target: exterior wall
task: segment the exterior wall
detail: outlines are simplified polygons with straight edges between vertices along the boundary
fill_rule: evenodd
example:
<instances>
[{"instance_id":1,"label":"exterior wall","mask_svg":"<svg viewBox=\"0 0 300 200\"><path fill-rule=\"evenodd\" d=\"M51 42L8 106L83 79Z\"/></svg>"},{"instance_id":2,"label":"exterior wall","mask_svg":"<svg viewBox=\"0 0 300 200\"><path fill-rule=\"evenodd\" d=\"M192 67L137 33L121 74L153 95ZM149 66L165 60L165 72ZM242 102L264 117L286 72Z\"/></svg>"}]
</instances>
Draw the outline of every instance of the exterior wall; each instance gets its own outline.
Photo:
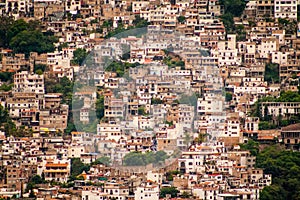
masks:
<instances>
[{"instance_id":1,"label":"exterior wall","mask_svg":"<svg viewBox=\"0 0 300 200\"><path fill-rule=\"evenodd\" d=\"M149 186L151 185L144 187L137 187L136 192L135 190L135 195L134 199L139 200L137 199L142 200L140 199L147 200L158 200L159 198L159 190L158 186Z\"/></svg>"},{"instance_id":2,"label":"exterior wall","mask_svg":"<svg viewBox=\"0 0 300 200\"><path fill-rule=\"evenodd\" d=\"M39 94L43 94L45 93L44 86L44 76L42 75L32 74L32 75L27 72L27 71L21 71L23 72L16 73L14 76L14 85L13 92L29 92Z\"/></svg>"},{"instance_id":3,"label":"exterior wall","mask_svg":"<svg viewBox=\"0 0 300 200\"><path fill-rule=\"evenodd\" d=\"M74 146L70 146L68 149L68 157L73 158L80 158L81 154L85 153L85 151L84 146L80 145L72 145Z\"/></svg>"},{"instance_id":4,"label":"exterior wall","mask_svg":"<svg viewBox=\"0 0 300 200\"><path fill-rule=\"evenodd\" d=\"M274 17L277 18L285 18L297 20L297 1L295 0L274 0Z\"/></svg>"},{"instance_id":5,"label":"exterior wall","mask_svg":"<svg viewBox=\"0 0 300 200\"><path fill-rule=\"evenodd\" d=\"M295 115L300 113L300 102L263 102L261 105L261 113L263 117L265 113L264 112L265 106L267 106L268 112L268 114L276 117L280 115L281 115L284 117L287 115Z\"/></svg>"}]
</instances>

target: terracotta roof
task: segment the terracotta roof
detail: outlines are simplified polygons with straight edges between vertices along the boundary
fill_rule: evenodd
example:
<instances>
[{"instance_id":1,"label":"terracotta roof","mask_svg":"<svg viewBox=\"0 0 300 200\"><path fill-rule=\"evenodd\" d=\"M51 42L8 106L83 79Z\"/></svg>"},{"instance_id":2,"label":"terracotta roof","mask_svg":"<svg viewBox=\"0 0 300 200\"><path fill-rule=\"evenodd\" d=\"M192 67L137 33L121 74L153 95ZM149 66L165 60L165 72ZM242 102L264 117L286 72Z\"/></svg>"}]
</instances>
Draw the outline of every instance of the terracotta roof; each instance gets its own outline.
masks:
<instances>
[{"instance_id":1,"label":"terracotta roof","mask_svg":"<svg viewBox=\"0 0 300 200\"><path fill-rule=\"evenodd\" d=\"M74 131L70 133L73 135L75 135L85 133L83 132L74 132Z\"/></svg>"},{"instance_id":2,"label":"terracotta roof","mask_svg":"<svg viewBox=\"0 0 300 200\"><path fill-rule=\"evenodd\" d=\"M50 163L45 165L47 166L45 167L67 167L68 165L69 164L65 164L61 163L61 164L56 163L58 164Z\"/></svg>"},{"instance_id":3,"label":"terracotta roof","mask_svg":"<svg viewBox=\"0 0 300 200\"><path fill-rule=\"evenodd\" d=\"M298 124L292 124L282 128L282 131L299 131L300 133L300 123L296 123Z\"/></svg>"},{"instance_id":4,"label":"terracotta roof","mask_svg":"<svg viewBox=\"0 0 300 200\"><path fill-rule=\"evenodd\" d=\"M274 138L274 136L260 136L259 135L258 140L273 140Z\"/></svg>"}]
</instances>

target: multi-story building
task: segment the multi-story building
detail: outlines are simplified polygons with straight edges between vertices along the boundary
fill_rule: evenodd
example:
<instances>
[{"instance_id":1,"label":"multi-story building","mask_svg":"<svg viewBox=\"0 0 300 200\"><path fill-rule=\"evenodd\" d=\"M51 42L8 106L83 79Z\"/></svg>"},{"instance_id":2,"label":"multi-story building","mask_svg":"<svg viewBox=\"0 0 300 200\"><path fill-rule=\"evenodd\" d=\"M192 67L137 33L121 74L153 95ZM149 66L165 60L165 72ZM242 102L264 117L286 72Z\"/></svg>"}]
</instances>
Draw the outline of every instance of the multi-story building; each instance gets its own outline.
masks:
<instances>
[{"instance_id":1,"label":"multi-story building","mask_svg":"<svg viewBox=\"0 0 300 200\"><path fill-rule=\"evenodd\" d=\"M99 122L101 123L97 125L97 135L98 135L106 139L107 140L112 140L119 141L123 135L122 132L121 127L115 122L117 121L109 121L107 122Z\"/></svg>"},{"instance_id":2,"label":"multi-story building","mask_svg":"<svg viewBox=\"0 0 300 200\"><path fill-rule=\"evenodd\" d=\"M300 102L262 102L261 105L261 109L260 111L263 117L266 115L270 115L274 117L277 117L281 115L283 117L288 117L290 116L299 114L300 110Z\"/></svg>"},{"instance_id":3,"label":"multi-story building","mask_svg":"<svg viewBox=\"0 0 300 200\"><path fill-rule=\"evenodd\" d=\"M136 188L135 192L134 199L153 200L158 200L159 198L159 186L156 184L150 181L146 182L148 183L142 184Z\"/></svg>"},{"instance_id":4,"label":"multi-story building","mask_svg":"<svg viewBox=\"0 0 300 200\"><path fill-rule=\"evenodd\" d=\"M38 167L37 174L41 176L42 176L42 172L44 174L45 180L50 181L67 182L68 179L70 175L71 169L71 165L70 160L44 160Z\"/></svg>"},{"instance_id":5,"label":"multi-story building","mask_svg":"<svg viewBox=\"0 0 300 200\"><path fill-rule=\"evenodd\" d=\"M47 110L41 110L39 115L40 127L45 128L52 129L56 129L54 130L59 131L63 132L67 127L67 124L69 108L68 105L61 104L59 108L56 108L51 110L45 109Z\"/></svg>"},{"instance_id":6,"label":"multi-story building","mask_svg":"<svg viewBox=\"0 0 300 200\"><path fill-rule=\"evenodd\" d=\"M256 8L257 8L256 12L256 16L257 18L272 17L274 16L274 0L256 0Z\"/></svg>"},{"instance_id":7,"label":"multi-story building","mask_svg":"<svg viewBox=\"0 0 300 200\"><path fill-rule=\"evenodd\" d=\"M13 71L26 70L29 63L28 62L25 58L25 54L17 54L13 55L9 54L4 54L2 58L2 63L1 61L2 66L1 70L6 71Z\"/></svg>"},{"instance_id":8,"label":"multi-story building","mask_svg":"<svg viewBox=\"0 0 300 200\"><path fill-rule=\"evenodd\" d=\"M14 85L13 92L16 93L25 92L34 93L38 95L44 94L45 93L44 84L44 76L42 75L35 74L31 74L27 71L21 71L23 72L16 73L14 76Z\"/></svg>"},{"instance_id":9,"label":"multi-story building","mask_svg":"<svg viewBox=\"0 0 300 200\"><path fill-rule=\"evenodd\" d=\"M20 16L24 16L28 15L28 14L30 7L30 2L26 0L7 0L6 3L5 8L6 6L6 12L8 15L16 17L16 18Z\"/></svg>"},{"instance_id":10,"label":"multi-story building","mask_svg":"<svg viewBox=\"0 0 300 200\"><path fill-rule=\"evenodd\" d=\"M227 65L236 65L240 64L240 59L237 54L238 52L238 50L236 48L236 35L227 35L228 41L219 41L218 44L218 63L220 66Z\"/></svg>"},{"instance_id":11,"label":"multi-story building","mask_svg":"<svg viewBox=\"0 0 300 200\"><path fill-rule=\"evenodd\" d=\"M280 137L282 141L283 145L284 143L286 147L290 149L298 149L299 151L300 133L300 124L298 123L296 124L292 124L288 126L284 127L281 129L281 133Z\"/></svg>"},{"instance_id":12,"label":"multi-story building","mask_svg":"<svg viewBox=\"0 0 300 200\"><path fill-rule=\"evenodd\" d=\"M297 20L297 1L293 0L274 0L274 17L278 19L279 18L286 18L292 20Z\"/></svg>"}]
</instances>

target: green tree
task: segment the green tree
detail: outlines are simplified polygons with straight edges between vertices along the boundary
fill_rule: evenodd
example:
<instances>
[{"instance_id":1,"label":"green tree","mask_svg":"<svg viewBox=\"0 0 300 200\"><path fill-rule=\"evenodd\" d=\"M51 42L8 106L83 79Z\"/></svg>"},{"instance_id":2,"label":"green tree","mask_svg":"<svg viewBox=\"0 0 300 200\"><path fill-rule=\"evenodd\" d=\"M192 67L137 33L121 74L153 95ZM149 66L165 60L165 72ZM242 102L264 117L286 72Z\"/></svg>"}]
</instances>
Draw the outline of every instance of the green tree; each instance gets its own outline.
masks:
<instances>
[{"instance_id":1,"label":"green tree","mask_svg":"<svg viewBox=\"0 0 300 200\"><path fill-rule=\"evenodd\" d=\"M179 23L184 23L186 19L185 16L179 16L177 19Z\"/></svg>"},{"instance_id":2,"label":"green tree","mask_svg":"<svg viewBox=\"0 0 300 200\"><path fill-rule=\"evenodd\" d=\"M102 94L101 96L99 95L97 96L96 105L96 115L98 119L102 119L104 116L104 97Z\"/></svg>"},{"instance_id":3,"label":"green tree","mask_svg":"<svg viewBox=\"0 0 300 200\"><path fill-rule=\"evenodd\" d=\"M136 28L140 28L147 27L148 23L145 19L141 18L139 15L135 15L135 19L133 20L133 24L135 27Z\"/></svg>"},{"instance_id":4,"label":"green tree","mask_svg":"<svg viewBox=\"0 0 300 200\"><path fill-rule=\"evenodd\" d=\"M91 164L103 164L107 166L109 166L111 162L110 158L105 156L103 156L97 159L96 160L96 161Z\"/></svg>"},{"instance_id":5,"label":"green tree","mask_svg":"<svg viewBox=\"0 0 300 200\"><path fill-rule=\"evenodd\" d=\"M268 186L263 189L260 194L260 200L268 200L272 199L277 200L285 200L286 198L286 193L283 188L279 185L270 185L272 186Z\"/></svg>"},{"instance_id":6,"label":"green tree","mask_svg":"<svg viewBox=\"0 0 300 200\"><path fill-rule=\"evenodd\" d=\"M184 94L180 96L179 103L182 104L188 104L186 105L194 106L196 109L197 105L197 102L198 98L194 92L192 95L190 95Z\"/></svg>"},{"instance_id":7,"label":"green tree","mask_svg":"<svg viewBox=\"0 0 300 200\"><path fill-rule=\"evenodd\" d=\"M146 115L147 114L144 106L140 106L138 109L138 114L141 115Z\"/></svg>"},{"instance_id":8,"label":"green tree","mask_svg":"<svg viewBox=\"0 0 300 200\"><path fill-rule=\"evenodd\" d=\"M44 36L43 33L37 30L30 31L26 30L24 30L12 38L9 44L10 48L16 53L24 53L27 58L31 52L43 53L52 52L55 50L53 43L58 41L55 37L51 36Z\"/></svg>"},{"instance_id":9,"label":"green tree","mask_svg":"<svg viewBox=\"0 0 300 200\"><path fill-rule=\"evenodd\" d=\"M27 186L25 190L27 192L32 191L29 193L33 196L34 196L33 189L36 188L37 183L38 184L46 183L45 179L43 179L45 178L38 175L35 175L30 178L28 184L27 182Z\"/></svg>"},{"instance_id":10,"label":"green tree","mask_svg":"<svg viewBox=\"0 0 300 200\"><path fill-rule=\"evenodd\" d=\"M123 160L123 164L126 166L143 166L147 165L151 163L156 164L163 162L168 158L168 155L163 151L159 151L155 153L153 152L148 152L144 153L138 152L134 151L136 152L131 152L125 155Z\"/></svg>"},{"instance_id":11,"label":"green tree","mask_svg":"<svg viewBox=\"0 0 300 200\"><path fill-rule=\"evenodd\" d=\"M0 72L0 80L3 82L10 82L12 80L13 74L12 72Z\"/></svg>"},{"instance_id":12,"label":"green tree","mask_svg":"<svg viewBox=\"0 0 300 200\"><path fill-rule=\"evenodd\" d=\"M151 104L155 105L158 104L162 104L163 102L164 101L159 98L152 98L151 100Z\"/></svg>"},{"instance_id":13,"label":"green tree","mask_svg":"<svg viewBox=\"0 0 300 200\"><path fill-rule=\"evenodd\" d=\"M257 156L259 151L259 143L254 141L255 140L249 139L247 143L243 144L240 144L240 146L242 150L246 150L250 151L251 155L253 156Z\"/></svg>"},{"instance_id":14,"label":"green tree","mask_svg":"<svg viewBox=\"0 0 300 200\"><path fill-rule=\"evenodd\" d=\"M9 46L8 31L13 23L14 21L13 17L7 16L2 16L4 15L0 16L0 47L8 48L7 47Z\"/></svg>"},{"instance_id":15,"label":"green tree","mask_svg":"<svg viewBox=\"0 0 300 200\"><path fill-rule=\"evenodd\" d=\"M70 135L72 133L70 132L76 131L76 127L75 126L72 118L70 118L70 121L68 118L67 128L65 129L65 133L66 135ZM70 117L70 114L69 115Z\"/></svg>"},{"instance_id":16,"label":"green tree","mask_svg":"<svg viewBox=\"0 0 300 200\"><path fill-rule=\"evenodd\" d=\"M6 92L11 90L13 86L13 84L8 84L10 85L4 84L3 83L0 87L0 91L5 91Z\"/></svg>"},{"instance_id":17,"label":"green tree","mask_svg":"<svg viewBox=\"0 0 300 200\"><path fill-rule=\"evenodd\" d=\"M191 194L185 191L180 195L182 198L190 198L191 196Z\"/></svg>"},{"instance_id":18,"label":"green tree","mask_svg":"<svg viewBox=\"0 0 300 200\"><path fill-rule=\"evenodd\" d=\"M88 51L87 53L86 49L79 48L77 49L73 52L73 58L72 62L75 64L79 65L83 64L83 62L86 58L88 54Z\"/></svg>"},{"instance_id":19,"label":"green tree","mask_svg":"<svg viewBox=\"0 0 300 200\"><path fill-rule=\"evenodd\" d=\"M269 146L259 153L256 160L256 166L264 169L264 173L272 175L272 184L270 187L266 187L261 193L261 199L295 199L299 197L300 185L300 152L296 152L284 150L283 147L278 145L273 145Z\"/></svg>"},{"instance_id":20,"label":"green tree","mask_svg":"<svg viewBox=\"0 0 300 200\"><path fill-rule=\"evenodd\" d=\"M41 184L45 182L44 178L43 180L41 176L37 175L36 175L34 176L29 180L34 184Z\"/></svg>"},{"instance_id":21,"label":"green tree","mask_svg":"<svg viewBox=\"0 0 300 200\"><path fill-rule=\"evenodd\" d=\"M146 165L145 161L143 160L143 156L141 152L131 152L127 154L124 157L123 162L125 166L142 166Z\"/></svg>"},{"instance_id":22,"label":"green tree","mask_svg":"<svg viewBox=\"0 0 300 200\"><path fill-rule=\"evenodd\" d=\"M45 80L45 87L46 93L61 93L63 94L62 99L62 103L69 103L71 106L72 102L72 98L73 90L74 83L65 76L59 79L58 79L55 77L47 77Z\"/></svg>"},{"instance_id":23,"label":"green tree","mask_svg":"<svg viewBox=\"0 0 300 200\"><path fill-rule=\"evenodd\" d=\"M230 92L226 92L225 96L225 100L228 102L232 100L232 94Z\"/></svg>"},{"instance_id":24,"label":"green tree","mask_svg":"<svg viewBox=\"0 0 300 200\"><path fill-rule=\"evenodd\" d=\"M246 5L246 1L244 0L220 0L219 3L224 6L225 15L227 13L233 14L232 15L235 17L240 17L242 14L244 10Z\"/></svg>"},{"instance_id":25,"label":"green tree","mask_svg":"<svg viewBox=\"0 0 300 200\"><path fill-rule=\"evenodd\" d=\"M69 46L68 43L64 42L66 43L63 43L58 46L58 50L61 51L62 51L63 48L67 48Z\"/></svg>"},{"instance_id":26,"label":"green tree","mask_svg":"<svg viewBox=\"0 0 300 200\"><path fill-rule=\"evenodd\" d=\"M34 67L34 71L36 74L39 69L42 73L45 72L45 71L47 67L47 65L41 64L35 64Z\"/></svg>"},{"instance_id":27,"label":"green tree","mask_svg":"<svg viewBox=\"0 0 300 200\"><path fill-rule=\"evenodd\" d=\"M281 91L280 97L275 100L278 102L299 102L300 100L300 94L298 92L288 91L283 91L282 93Z\"/></svg>"},{"instance_id":28,"label":"green tree","mask_svg":"<svg viewBox=\"0 0 300 200\"><path fill-rule=\"evenodd\" d=\"M265 81L267 81L269 83L278 83L280 82L279 73L279 65L274 63L269 63L265 65L265 73L264 77Z\"/></svg>"},{"instance_id":29,"label":"green tree","mask_svg":"<svg viewBox=\"0 0 300 200\"><path fill-rule=\"evenodd\" d=\"M3 132L4 131L7 135L11 135L16 132L16 126L10 117L8 112L7 109L5 109L1 104L0 107L0 126Z\"/></svg>"},{"instance_id":30,"label":"green tree","mask_svg":"<svg viewBox=\"0 0 300 200\"><path fill-rule=\"evenodd\" d=\"M33 191L34 190L30 190L29 198L36 198L36 196Z\"/></svg>"},{"instance_id":31,"label":"green tree","mask_svg":"<svg viewBox=\"0 0 300 200\"><path fill-rule=\"evenodd\" d=\"M7 38L9 42L13 37L14 37L21 32L25 30L28 30L28 23L26 22L22 19L17 19L19 20L14 21L9 28L7 32Z\"/></svg>"},{"instance_id":32,"label":"green tree","mask_svg":"<svg viewBox=\"0 0 300 200\"><path fill-rule=\"evenodd\" d=\"M157 163L161 161L163 161L168 158L168 156L166 152L162 151L158 151L154 154L155 156L155 162L157 162Z\"/></svg>"},{"instance_id":33,"label":"green tree","mask_svg":"<svg viewBox=\"0 0 300 200\"><path fill-rule=\"evenodd\" d=\"M223 22L227 33L235 33L236 31L235 29L233 17L240 17L242 14L246 5L246 1L244 0L220 0L219 3L224 6L224 13L221 17L221 18ZM243 38L242 36L241 38Z\"/></svg>"},{"instance_id":34,"label":"green tree","mask_svg":"<svg viewBox=\"0 0 300 200\"><path fill-rule=\"evenodd\" d=\"M280 28L285 30L286 32L286 34L295 34L297 30L297 22L296 20L292 20L292 21L287 19L281 18L280 19L279 17L278 22Z\"/></svg>"},{"instance_id":35,"label":"green tree","mask_svg":"<svg viewBox=\"0 0 300 200\"><path fill-rule=\"evenodd\" d=\"M160 198L165 198L167 194L170 194L172 198L177 197L177 194L180 192L175 188L177 187L163 187L165 188L161 188L160 193Z\"/></svg>"},{"instance_id":36,"label":"green tree","mask_svg":"<svg viewBox=\"0 0 300 200\"><path fill-rule=\"evenodd\" d=\"M243 25L238 25L234 28L236 29L237 37L237 41L242 41L246 40L246 32Z\"/></svg>"},{"instance_id":37,"label":"green tree","mask_svg":"<svg viewBox=\"0 0 300 200\"><path fill-rule=\"evenodd\" d=\"M235 17L230 13L225 13L227 14L223 14L221 17L222 20L226 30L226 33L234 33L235 29L233 17Z\"/></svg>"},{"instance_id":38,"label":"green tree","mask_svg":"<svg viewBox=\"0 0 300 200\"><path fill-rule=\"evenodd\" d=\"M260 121L259 124L259 130L266 130L275 129L276 127L276 125L271 123L272 122L266 121Z\"/></svg>"},{"instance_id":39,"label":"green tree","mask_svg":"<svg viewBox=\"0 0 300 200\"><path fill-rule=\"evenodd\" d=\"M102 25L102 27L109 28L113 26L113 22L110 18L109 20L105 20Z\"/></svg>"},{"instance_id":40,"label":"green tree","mask_svg":"<svg viewBox=\"0 0 300 200\"><path fill-rule=\"evenodd\" d=\"M82 161L78 158L72 158L71 161L71 179L76 179L78 175L79 175L84 171L89 171L90 167L81 162Z\"/></svg>"},{"instance_id":41,"label":"green tree","mask_svg":"<svg viewBox=\"0 0 300 200\"><path fill-rule=\"evenodd\" d=\"M13 17L7 16L0 16L0 47L2 47L6 48L10 47L10 43L12 39L20 33L26 30L29 31L33 31L37 30L40 31L41 27L40 29L41 25L40 22L31 20L32 21L26 22L22 19L14 20Z\"/></svg>"},{"instance_id":42,"label":"green tree","mask_svg":"<svg viewBox=\"0 0 300 200\"><path fill-rule=\"evenodd\" d=\"M39 75L42 75L43 73L44 72L40 69L38 69L35 73Z\"/></svg>"}]
</instances>

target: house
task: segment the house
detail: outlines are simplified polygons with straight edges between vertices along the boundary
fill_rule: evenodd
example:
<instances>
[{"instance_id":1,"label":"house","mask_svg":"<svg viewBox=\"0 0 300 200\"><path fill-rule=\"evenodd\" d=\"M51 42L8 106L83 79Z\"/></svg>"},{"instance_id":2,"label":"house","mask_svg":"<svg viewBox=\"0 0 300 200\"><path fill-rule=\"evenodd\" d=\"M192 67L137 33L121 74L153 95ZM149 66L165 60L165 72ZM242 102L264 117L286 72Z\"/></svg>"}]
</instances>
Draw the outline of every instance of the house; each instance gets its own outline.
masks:
<instances>
[{"instance_id":1,"label":"house","mask_svg":"<svg viewBox=\"0 0 300 200\"><path fill-rule=\"evenodd\" d=\"M274 117L283 116L281 117L286 117L294 115L297 115L300 111L300 102L262 102L261 107L261 111L260 111L263 117L266 115L270 115Z\"/></svg>"},{"instance_id":2,"label":"house","mask_svg":"<svg viewBox=\"0 0 300 200\"><path fill-rule=\"evenodd\" d=\"M47 128L53 128L59 131L62 131L67 128L68 111L69 109L68 105L61 104L60 107L52 110L41 110L39 115L40 127Z\"/></svg>"},{"instance_id":3,"label":"house","mask_svg":"<svg viewBox=\"0 0 300 200\"><path fill-rule=\"evenodd\" d=\"M163 173L158 171L157 172L153 171L148 171L147 174L147 180L153 181L152 182L160 185L161 183L162 185L163 177Z\"/></svg>"},{"instance_id":4,"label":"house","mask_svg":"<svg viewBox=\"0 0 300 200\"><path fill-rule=\"evenodd\" d=\"M26 70L29 64L28 60L25 59L25 54L4 54L1 62L2 66L1 70L4 71L13 71L15 72L21 70Z\"/></svg>"},{"instance_id":5,"label":"house","mask_svg":"<svg viewBox=\"0 0 300 200\"><path fill-rule=\"evenodd\" d=\"M151 181L146 181L148 182L144 183L137 187L134 193L134 199L138 200L159 200L159 186Z\"/></svg>"},{"instance_id":6,"label":"house","mask_svg":"<svg viewBox=\"0 0 300 200\"><path fill-rule=\"evenodd\" d=\"M286 18L290 20L296 20L297 18L297 1L278 0L274 0L274 16L276 19L281 18Z\"/></svg>"},{"instance_id":7,"label":"house","mask_svg":"<svg viewBox=\"0 0 300 200\"><path fill-rule=\"evenodd\" d=\"M296 124L292 124L288 126L281 128L280 139L281 137L281 142L289 149L299 149L300 133L300 124L298 123Z\"/></svg>"},{"instance_id":8,"label":"house","mask_svg":"<svg viewBox=\"0 0 300 200\"><path fill-rule=\"evenodd\" d=\"M260 0L256 0L256 9L257 9L256 13L256 17L259 18L264 18L266 16L273 17L274 15L274 0L266 0L264 1Z\"/></svg>"},{"instance_id":9,"label":"house","mask_svg":"<svg viewBox=\"0 0 300 200\"><path fill-rule=\"evenodd\" d=\"M42 75L35 74L31 74L27 71L22 71L20 72L15 74L14 77L14 84L13 91L14 93L27 92L34 93L38 95L40 94L44 94L45 93L44 84L44 76Z\"/></svg>"},{"instance_id":10,"label":"house","mask_svg":"<svg viewBox=\"0 0 300 200\"><path fill-rule=\"evenodd\" d=\"M42 172L44 174L45 178L45 180L50 181L67 182L67 181L69 178L71 170L71 164L70 160L63 160L50 159L46 160L42 160L44 161L40 164L39 163L37 174L41 176L42 176Z\"/></svg>"},{"instance_id":11,"label":"house","mask_svg":"<svg viewBox=\"0 0 300 200\"><path fill-rule=\"evenodd\" d=\"M241 63L240 59L237 54L238 52L238 50L236 48L236 35L230 34L231 35L227 35L228 41L219 41L218 44L218 63L220 66L227 65L237 65Z\"/></svg>"}]
</instances>

